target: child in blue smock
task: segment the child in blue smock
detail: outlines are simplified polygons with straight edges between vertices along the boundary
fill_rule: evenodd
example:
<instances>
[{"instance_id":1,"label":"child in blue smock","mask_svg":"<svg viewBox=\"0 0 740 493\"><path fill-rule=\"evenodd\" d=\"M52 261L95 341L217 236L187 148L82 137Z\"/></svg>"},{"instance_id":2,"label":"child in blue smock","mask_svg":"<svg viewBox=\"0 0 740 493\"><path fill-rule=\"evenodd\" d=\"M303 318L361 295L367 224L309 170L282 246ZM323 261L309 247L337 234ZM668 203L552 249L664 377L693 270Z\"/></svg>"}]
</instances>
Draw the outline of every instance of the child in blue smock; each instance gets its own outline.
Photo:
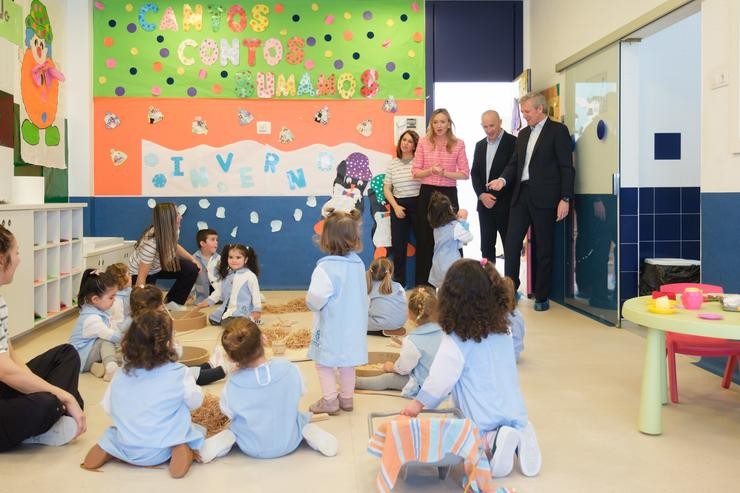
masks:
<instances>
[{"instance_id":1,"label":"child in blue smock","mask_svg":"<svg viewBox=\"0 0 740 493\"><path fill-rule=\"evenodd\" d=\"M393 280L393 263L384 256L373 260L366 274L369 302L368 333L381 333L387 336L401 336L407 332L403 326L406 321L407 313L405 291L402 285Z\"/></svg>"},{"instance_id":2,"label":"child in blue smock","mask_svg":"<svg viewBox=\"0 0 740 493\"><path fill-rule=\"evenodd\" d=\"M465 417L475 422L490 453L491 470L494 477L506 476L511 472L516 455L523 475L530 476L538 475L541 465L541 456L534 428L530 422L519 385L512 337L509 333L508 321L513 293L513 283L508 279L503 279L490 262L462 259L455 262L449 269L439 292L439 323L445 332L427 378L415 399L401 413L414 417L424 408L434 408L444 400L451 390L455 406L461 409Z\"/></svg>"},{"instance_id":3,"label":"child in blue smock","mask_svg":"<svg viewBox=\"0 0 740 493\"><path fill-rule=\"evenodd\" d=\"M256 253L253 248L240 244L232 244L225 247L222 252L219 267L219 276L222 280L221 287L221 295L222 305L210 315L209 320L213 325L224 325L225 320L231 317L248 317L260 324L261 316L261 298L259 284L257 278L259 274L259 267ZM206 302L213 304L210 298Z\"/></svg>"},{"instance_id":4,"label":"child in blue smock","mask_svg":"<svg viewBox=\"0 0 740 493\"><path fill-rule=\"evenodd\" d=\"M122 349L125 363L122 371L118 372L107 389L102 402L103 409L111 416L114 424L106 430L98 443L91 448L82 465L87 469L97 469L114 457L131 464L141 466L154 466L170 460L169 470L172 477L181 478L188 472L197 451L201 462L208 462L228 451L234 443L234 437L226 430L205 441L205 429L192 423L190 411L200 407L204 396L187 367L177 362L172 331L172 319L165 311L149 309L136 315L122 341Z\"/></svg>"},{"instance_id":5,"label":"child in blue smock","mask_svg":"<svg viewBox=\"0 0 740 493\"><path fill-rule=\"evenodd\" d=\"M336 438L316 425L309 423L310 414L298 410L300 398L306 391L302 376L297 366L288 360L280 358L267 359L264 350L264 337L255 323L247 318L239 317L231 320L224 329L221 340L225 352L238 368L230 375L227 383L220 396L220 406L225 415L231 419L229 428L236 438L236 442L244 454L258 458L277 458L293 452L305 438L309 446L327 456L335 456L339 446Z\"/></svg>"},{"instance_id":6,"label":"child in blue smock","mask_svg":"<svg viewBox=\"0 0 740 493\"><path fill-rule=\"evenodd\" d=\"M434 192L431 197L429 205L427 218L433 230L434 240L434 249L431 268L428 279L429 283L439 289L450 265L461 257L460 251L463 246L472 240L473 236L469 229L467 221L467 210L461 209L455 215L452 204L447 196L438 192Z\"/></svg>"},{"instance_id":7,"label":"child in blue smock","mask_svg":"<svg viewBox=\"0 0 740 493\"><path fill-rule=\"evenodd\" d=\"M403 397L411 398L415 397L426 379L443 335L442 329L434 320L436 309L436 296L434 291L430 286L416 287L410 292L408 302L408 318L414 321L417 326L403 341L399 356L396 361L386 361L383 368L383 375L368 377L356 377L356 389L377 390L400 390Z\"/></svg>"},{"instance_id":8,"label":"child in blue smock","mask_svg":"<svg viewBox=\"0 0 740 493\"><path fill-rule=\"evenodd\" d=\"M353 410L353 396L355 381L355 366L367 364L367 354L368 300L364 264L356 252L363 248L360 233L360 212L355 209L348 213L329 209L319 241L320 249L329 254L319 260L312 274L310 285L306 297L306 303L309 309L314 312L314 327L307 355L315 362L323 397L309 407L310 412L336 414L341 410L349 411ZM336 383L335 368L339 369L339 392Z\"/></svg>"},{"instance_id":9,"label":"child in blue smock","mask_svg":"<svg viewBox=\"0 0 740 493\"><path fill-rule=\"evenodd\" d=\"M78 351L81 363L80 372L90 372L100 378L110 381L118 369L119 365L116 357L116 345L121 339L122 333L111 326L110 315L108 311L113 306L117 290L116 280L108 274L99 272L94 269L86 269L82 275L77 301L80 308L79 317L68 342Z\"/></svg>"},{"instance_id":10,"label":"child in blue smock","mask_svg":"<svg viewBox=\"0 0 740 493\"><path fill-rule=\"evenodd\" d=\"M111 327L123 334L128 328L131 322L130 296L132 288L131 276L128 271L128 266L122 263L115 263L108 266L105 272L114 278L118 289L115 296L114 302L110 310L110 315Z\"/></svg>"}]
</instances>

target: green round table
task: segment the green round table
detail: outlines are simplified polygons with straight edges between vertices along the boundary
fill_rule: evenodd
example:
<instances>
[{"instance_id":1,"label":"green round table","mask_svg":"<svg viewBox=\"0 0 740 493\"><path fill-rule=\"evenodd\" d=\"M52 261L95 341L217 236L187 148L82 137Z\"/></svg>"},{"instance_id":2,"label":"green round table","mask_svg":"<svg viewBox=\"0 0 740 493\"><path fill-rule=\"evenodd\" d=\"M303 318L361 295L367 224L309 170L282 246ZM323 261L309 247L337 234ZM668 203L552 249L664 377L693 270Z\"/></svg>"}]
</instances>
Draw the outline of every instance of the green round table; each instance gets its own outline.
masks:
<instances>
[{"instance_id":1,"label":"green round table","mask_svg":"<svg viewBox=\"0 0 740 493\"><path fill-rule=\"evenodd\" d=\"M643 433L657 435L662 434L662 405L668 402L667 389L665 331L686 334L740 340L740 313L723 311L719 302L704 302L700 310L687 310L681 307L676 308L676 312L672 314L657 314L648 311L648 303L652 296L644 296L627 300L622 307L622 317L647 328L645 362L643 372L638 428ZM723 318L719 320L708 320L697 317L699 313L709 313L720 314Z\"/></svg>"}]
</instances>

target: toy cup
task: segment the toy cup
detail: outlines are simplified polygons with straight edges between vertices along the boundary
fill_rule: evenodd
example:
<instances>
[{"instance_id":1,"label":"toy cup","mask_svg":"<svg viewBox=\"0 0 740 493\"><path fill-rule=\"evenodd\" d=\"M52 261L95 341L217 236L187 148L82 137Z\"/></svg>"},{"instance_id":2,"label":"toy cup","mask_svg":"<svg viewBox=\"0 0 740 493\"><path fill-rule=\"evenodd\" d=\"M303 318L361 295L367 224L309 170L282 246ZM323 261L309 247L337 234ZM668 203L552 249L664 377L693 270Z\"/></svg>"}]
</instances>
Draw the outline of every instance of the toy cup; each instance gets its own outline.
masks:
<instances>
[{"instance_id":1,"label":"toy cup","mask_svg":"<svg viewBox=\"0 0 740 493\"><path fill-rule=\"evenodd\" d=\"M681 296L681 301L684 308L691 310L696 310L700 309L703 301L703 293L695 288L687 288Z\"/></svg>"}]
</instances>

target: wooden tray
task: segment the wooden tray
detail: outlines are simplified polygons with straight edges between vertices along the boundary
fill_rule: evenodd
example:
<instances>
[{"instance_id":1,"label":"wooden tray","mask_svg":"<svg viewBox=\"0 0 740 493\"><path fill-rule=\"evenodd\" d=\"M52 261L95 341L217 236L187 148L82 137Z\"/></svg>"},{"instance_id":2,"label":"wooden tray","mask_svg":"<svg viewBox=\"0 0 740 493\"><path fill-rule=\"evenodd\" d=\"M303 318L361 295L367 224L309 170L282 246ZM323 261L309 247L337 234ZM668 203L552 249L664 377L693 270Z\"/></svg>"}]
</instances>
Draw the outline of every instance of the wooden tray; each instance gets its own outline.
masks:
<instances>
[{"instance_id":1,"label":"wooden tray","mask_svg":"<svg viewBox=\"0 0 740 493\"><path fill-rule=\"evenodd\" d=\"M395 362L399 358L399 353L393 352L368 352L368 364L372 364L383 363L387 361L391 361ZM384 373L382 369L373 369L363 368L364 365L356 368L356 376L361 377L368 377L380 375Z\"/></svg>"},{"instance_id":2,"label":"wooden tray","mask_svg":"<svg viewBox=\"0 0 740 493\"><path fill-rule=\"evenodd\" d=\"M198 366L202 364L207 362L209 358L209 350L200 347L190 346L183 346L182 356L179 360L179 362L187 366Z\"/></svg>"},{"instance_id":3,"label":"wooden tray","mask_svg":"<svg viewBox=\"0 0 740 493\"><path fill-rule=\"evenodd\" d=\"M206 314L198 310L192 310L188 311L174 311L170 312L173 319L173 330L176 332L181 332L199 329L201 329L207 326Z\"/></svg>"}]
</instances>

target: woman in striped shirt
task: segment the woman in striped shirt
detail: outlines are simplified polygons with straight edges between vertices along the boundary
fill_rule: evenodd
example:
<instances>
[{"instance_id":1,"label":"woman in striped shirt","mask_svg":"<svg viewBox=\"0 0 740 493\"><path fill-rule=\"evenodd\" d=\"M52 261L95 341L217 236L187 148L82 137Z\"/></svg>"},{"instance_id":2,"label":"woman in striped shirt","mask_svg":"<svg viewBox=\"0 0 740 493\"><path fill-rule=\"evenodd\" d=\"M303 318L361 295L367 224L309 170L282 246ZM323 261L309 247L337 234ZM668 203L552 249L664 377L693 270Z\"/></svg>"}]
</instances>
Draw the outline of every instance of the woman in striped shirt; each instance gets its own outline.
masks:
<instances>
[{"instance_id":1,"label":"woman in striped shirt","mask_svg":"<svg viewBox=\"0 0 740 493\"><path fill-rule=\"evenodd\" d=\"M452 129L453 123L448 111L442 107L432 112L426 136L420 139L415 155L412 169L413 177L421 181L418 203L416 255L416 285L429 284L428 278L431 267L434 248L433 230L427 221L427 213L432 193L438 191L449 198L456 213L459 207L456 184L456 180L467 180L469 176L469 167L463 140L455 137Z\"/></svg>"},{"instance_id":2,"label":"woman in striped shirt","mask_svg":"<svg viewBox=\"0 0 740 493\"><path fill-rule=\"evenodd\" d=\"M412 176L412 163L419 139L418 134L412 130L406 130L399 138L396 150L396 156L389 165L385 175L384 186L384 195L392 207L391 222L391 239L394 270L393 280L404 286L406 285L407 244L409 240L409 234L412 229L416 237L417 207L418 199L421 183Z\"/></svg>"},{"instance_id":3,"label":"woman in striped shirt","mask_svg":"<svg viewBox=\"0 0 740 493\"><path fill-rule=\"evenodd\" d=\"M168 292L166 299L168 310L183 310L188 297L197 278L200 267L191 254L178 243L181 216L178 212L174 203L159 203L153 210L152 224L146 228L135 245L133 254L129 257L129 272L134 286L144 286L145 283L154 284L157 278L170 279L175 279L175 283Z\"/></svg>"}]
</instances>

